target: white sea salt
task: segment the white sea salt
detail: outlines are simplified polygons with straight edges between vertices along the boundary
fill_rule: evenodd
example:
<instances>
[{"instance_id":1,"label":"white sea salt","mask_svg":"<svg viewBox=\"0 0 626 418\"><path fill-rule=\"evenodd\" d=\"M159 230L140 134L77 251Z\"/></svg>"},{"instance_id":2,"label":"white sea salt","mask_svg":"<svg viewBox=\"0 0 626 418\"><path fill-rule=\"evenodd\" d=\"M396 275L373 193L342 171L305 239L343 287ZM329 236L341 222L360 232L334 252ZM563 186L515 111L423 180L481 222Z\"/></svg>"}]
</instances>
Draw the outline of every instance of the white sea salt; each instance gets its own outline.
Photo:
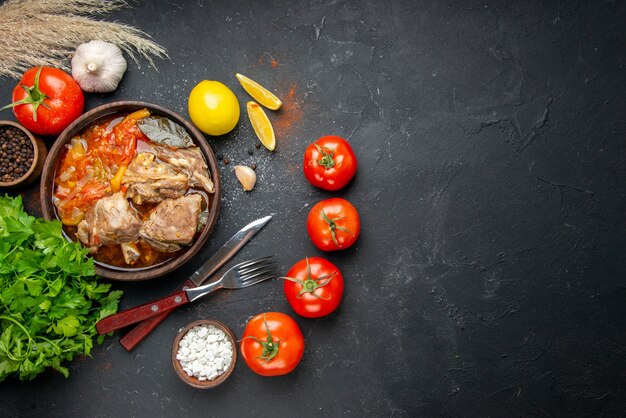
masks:
<instances>
[{"instance_id":1,"label":"white sea salt","mask_svg":"<svg viewBox=\"0 0 626 418\"><path fill-rule=\"evenodd\" d=\"M189 330L181 339L179 343L179 348L176 357L185 372L189 375L197 378L202 381L213 380L224 373L231 365L233 357L233 345L228 339L226 333L221 329L212 325L199 325Z\"/></svg>"}]
</instances>

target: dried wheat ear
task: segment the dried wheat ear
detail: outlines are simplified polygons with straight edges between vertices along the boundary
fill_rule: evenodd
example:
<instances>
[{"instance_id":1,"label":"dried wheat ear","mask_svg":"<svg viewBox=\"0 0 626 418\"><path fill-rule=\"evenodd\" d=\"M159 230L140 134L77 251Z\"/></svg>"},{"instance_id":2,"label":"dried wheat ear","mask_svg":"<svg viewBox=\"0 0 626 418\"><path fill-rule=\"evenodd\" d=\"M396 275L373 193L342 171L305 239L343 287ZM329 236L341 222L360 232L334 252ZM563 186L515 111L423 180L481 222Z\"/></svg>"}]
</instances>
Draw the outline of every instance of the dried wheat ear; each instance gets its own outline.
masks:
<instances>
[{"instance_id":1,"label":"dried wheat ear","mask_svg":"<svg viewBox=\"0 0 626 418\"><path fill-rule=\"evenodd\" d=\"M120 23L96 20L93 16L106 14L128 6L125 0L50 0L43 2L36 0L9 0L0 6L0 77L5 76L19 78L24 71L32 67L44 65L61 68L69 72L69 59L79 45L97 39L115 44L126 53L138 64L137 55L144 57L154 67L153 57L168 58L166 49L150 39L149 35L134 27Z\"/></svg>"}]
</instances>

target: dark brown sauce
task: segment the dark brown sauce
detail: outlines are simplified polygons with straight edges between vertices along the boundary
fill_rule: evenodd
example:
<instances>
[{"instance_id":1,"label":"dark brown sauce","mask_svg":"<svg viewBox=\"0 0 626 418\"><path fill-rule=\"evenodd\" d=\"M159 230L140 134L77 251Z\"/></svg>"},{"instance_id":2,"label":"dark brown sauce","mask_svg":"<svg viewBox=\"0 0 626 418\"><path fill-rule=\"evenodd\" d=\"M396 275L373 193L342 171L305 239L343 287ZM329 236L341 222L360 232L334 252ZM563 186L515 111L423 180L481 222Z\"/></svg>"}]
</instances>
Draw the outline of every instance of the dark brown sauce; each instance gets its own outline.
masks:
<instances>
[{"instance_id":1,"label":"dark brown sauce","mask_svg":"<svg viewBox=\"0 0 626 418\"><path fill-rule=\"evenodd\" d=\"M101 246L92 256L97 264L120 270L140 270L160 265L184 253L198 238L205 226L203 224L201 229L195 234L191 244L187 246L182 246L181 250L173 252L160 252L141 240L136 243L141 254L139 260L134 264L130 265L126 264L120 245L110 246ZM77 136L82 136L91 132L98 131L103 132L99 129L92 130L95 126L104 128L104 132L110 132L113 127L123 119L126 114L121 115L117 114L103 117L83 129ZM127 199L131 207L142 222L148 218L151 211L155 209L158 204L150 204L136 205L131 199ZM190 188L187 193L199 193L203 198L200 218L207 216L202 214L207 212L210 205L211 196L204 189ZM150 152L156 155L154 145L147 138L137 141L136 153L143 152ZM76 236L77 226L63 225L63 231L69 240L78 241ZM56 167L54 178L56 179L58 170L70 149L65 149L61 154ZM60 219L56 206L53 204L56 217ZM157 157L155 161L166 163ZM55 183L52 190L56 189Z\"/></svg>"}]
</instances>

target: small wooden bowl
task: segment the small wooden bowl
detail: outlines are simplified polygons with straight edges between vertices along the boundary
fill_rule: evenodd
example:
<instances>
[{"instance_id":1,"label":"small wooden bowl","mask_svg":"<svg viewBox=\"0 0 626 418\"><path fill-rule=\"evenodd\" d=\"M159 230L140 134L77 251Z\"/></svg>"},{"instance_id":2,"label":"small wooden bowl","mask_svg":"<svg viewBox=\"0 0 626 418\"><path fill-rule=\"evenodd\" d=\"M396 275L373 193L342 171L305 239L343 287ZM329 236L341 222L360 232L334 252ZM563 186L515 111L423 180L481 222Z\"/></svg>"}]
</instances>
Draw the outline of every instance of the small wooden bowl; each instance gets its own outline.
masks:
<instances>
[{"instance_id":1,"label":"small wooden bowl","mask_svg":"<svg viewBox=\"0 0 626 418\"><path fill-rule=\"evenodd\" d=\"M10 121L0 121L0 128L7 126L15 127L25 133L31 142L34 152L33 161L28 171L21 177L15 180L8 182L4 182L0 181L0 188L15 188L24 186L30 184L38 178L42 171L47 154L46 146L42 140L35 136L20 124Z\"/></svg>"},{"instance_id":2,"label":"small wooden bowl","mask_svg":"<svg viewBox=\"0 0 626 418\"><path fill-rule=\"evenodd\" d=\"M199 147L205 158L211 178L214 184L215 192L208 195L208 218L205 228L193 244L181 254L163 263L154 266L141 268L125 268L110 266L95 260L96 273L109 279L123 281L138 281L156 278L171 272L190 260L202 247L206 242L216 223L220 209L221 185L217 158L201 132L180 115L168 109L149 103L134 101L119 101L97 107L79 117L61 133L49 152L43 168L40 189L40 201L44 218L48 220L57 219L57 214L52 201L55 174L60 155L67 143L84 128L102 117L117 113L129 113L146 107L152 114L166 117L184 127L193 139L195 145Z\"/></svg>"},{"instance_id":3,"label":"small wooden bowl","mask_svg":"<svg viewBox=\"0 0 626 418\"><path fill-rule=\"evenodd\" d=\"M236 338L233 332L223 323L219 321L211 319L193 321L186 326L179 332L174 341L172 349L172 363L175 370L178 375L187 385L200 389L209 389L217 386L226 380L234 370L237 358L237 349ZM179 349L179 344L184 335L191 329L201 325L211 325L223 330L232 345L233 351L233 355L231 363L227 370L213 380L200 381L197 377L187 375L182 366L176 357Z\"/></svg>"}]
</instances>

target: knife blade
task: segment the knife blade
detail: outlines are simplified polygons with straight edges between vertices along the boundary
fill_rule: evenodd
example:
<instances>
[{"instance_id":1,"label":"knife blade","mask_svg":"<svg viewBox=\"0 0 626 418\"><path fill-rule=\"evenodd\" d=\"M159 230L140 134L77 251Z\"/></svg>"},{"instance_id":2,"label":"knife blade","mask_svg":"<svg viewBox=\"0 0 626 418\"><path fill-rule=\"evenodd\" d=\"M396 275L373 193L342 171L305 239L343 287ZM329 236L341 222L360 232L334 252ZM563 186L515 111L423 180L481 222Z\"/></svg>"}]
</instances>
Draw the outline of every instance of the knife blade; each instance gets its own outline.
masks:
<instances>
[{"instance_id":1,"label":"knife blade","mask_svg":"<svg viewBox=\"0 0 626 418\"><path fill-rule=\"evenodd\" d=\"M173 294L179 291L197 287L202 284L208 279L221 267L229 260L273 218L269 215L252 222L245 226L232 237L188 279L171 294ZM120 343L127 351L131 351L155 328L172 312L167 311L139 323L130 331L120 339Z\"/></svg>"},{"instance_id":2,"label":"knife blade","mask_svg":"<svg viewBox=\"0 0 626 418\"><path fill-rule=\"evenodd\" d=\"M261 229L272 219L271 214L250 223L240 230L232 237L208 260L194 273L193 273L189 279L196 287L201 285L229 260Z\"/></svg>"}]
</instances>

